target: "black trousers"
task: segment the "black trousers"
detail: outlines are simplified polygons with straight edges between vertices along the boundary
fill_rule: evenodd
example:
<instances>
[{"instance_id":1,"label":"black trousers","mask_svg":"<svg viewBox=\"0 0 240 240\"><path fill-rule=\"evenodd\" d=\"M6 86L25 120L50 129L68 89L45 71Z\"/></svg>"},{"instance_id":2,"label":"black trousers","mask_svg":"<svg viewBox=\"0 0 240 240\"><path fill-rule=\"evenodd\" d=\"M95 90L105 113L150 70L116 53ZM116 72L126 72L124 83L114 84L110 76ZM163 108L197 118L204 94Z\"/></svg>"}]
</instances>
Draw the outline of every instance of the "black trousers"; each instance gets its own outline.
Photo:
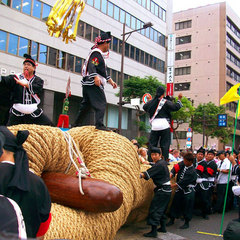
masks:
<instances>
[{"instance_id":1,"label":"black trousers","mask_svg":"<svg viewBox=\"0 0 240 240\"><path fill-rule=\"evenodd\" d=\"M185 221L190 221L192 218L192 214L194 205L195 193L193 190L190 193L186 194L181 190L180 190L176 192L175 193L174 197L170 211L170 218L178 218L183 215Z\"/></svg>"},{"instance_id":2,"label":"black trousers","mask_svg":"<svg viewBox=\"0 0 240 240\"><path fill-rule=\"evenodd\" d=\"M217 184L217 200L216 204L214 208L214 211L221 213L223 210L224 203L226 190L227 184Z\"/></svg>"},{"instance_id":3,"label":"black trousers","mask_svg":"<svg viewBox=\"0 0 240 240\"><path fill-rule=\"evenodd\" d=\"M212 211L213 203L212 199L214 191L214 183L210 182L212 183L209 183L210 186L208 190L207 191L207 203L206 207L207 209L207 213L211 213Z\"/></svg>"},{"instance_id":4,"label":"black trousers","mask_svg":"<svg viewBox=\"0 0 240 240\"><path fill-rule=\"evenodd\" d=\"M208 212L207 205L208 207L208 190L205 190L201 188L200 184L197 184L196 188L195 186L195 203L200 206L201 210L203 216L207 214Z\"/></svg>"},{"instance_id":5,"label":"black trousers","mask_svg":"<svg viewBox=\"0 0 240 240\"><path fill-rule=\"evenodd\" d=\"M166 220L165 212L171 197L171 192L166 192L162 190L157 190L159 191L155 191L153 200L152 201L149 209L149 213L147 219L147 224L150 225L158 226L160 223L161 222Z\"/></svg>"},{"instance_id":6,"label":"black trousers","mask_svg":"<svg viewBox=\"0 0 240 240\"><path fill-rule=\"evenodd\" d=\"M95 125L98 126L103 126L103 120L105 112L106 106L106 99L105 95L104 90L99 87L95 85L91 85L93 86L83 86L83 99L80 105L80 108L77 117L75 121L74 126L78 126L82 125L82 123L86 115L92 107L94 109L95 113Z\"/></svg>"},{"instance_id":7,"label":"black trousers","mask_svg":"<svg viewBox=\"0 0 240 240\"><path fill-rule=\"evenodd\" d=\"M8 126L16 125L21 124L31 124L44 125L53 126L53 124L51 120L44 114L43 113L38 117L33 117L29 114L25 114L24 116L17 116L12 113L10 113L9 118L7 125Z\"/></svg>"},{"instance_id":8,"label":"black trousers","mask_svg":"<svg viewBox=\"0 0 240 240\"><path fill-rule=\"evenodd\" d=\"M163 155L165 161L167 161L169 157L169 149L171 140L170 129L171 128L169 128L162 130L158 131L154 131L152 130L150 134L149 143L149 156L151 156L151 147L158 147L158 143L160 143L160 147L162 151L162 155Z\"/></svg>"}]
</instances>

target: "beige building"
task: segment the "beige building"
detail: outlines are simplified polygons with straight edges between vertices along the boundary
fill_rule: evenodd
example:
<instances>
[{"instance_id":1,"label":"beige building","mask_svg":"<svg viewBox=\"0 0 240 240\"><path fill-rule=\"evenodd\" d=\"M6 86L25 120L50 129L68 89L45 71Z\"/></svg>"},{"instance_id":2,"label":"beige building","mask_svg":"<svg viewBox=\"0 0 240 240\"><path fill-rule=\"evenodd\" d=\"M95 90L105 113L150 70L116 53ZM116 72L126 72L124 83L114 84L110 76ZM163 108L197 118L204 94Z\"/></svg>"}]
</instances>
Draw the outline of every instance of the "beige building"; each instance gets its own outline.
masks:
<instances>
[{"instance_id":1,"label":"beige building","mask_svg":"<svg viewBox=\"0 0 240 240\"><path fill-rule=\"evenodd\" d=\"M229 88L240 81L240 19L232 9L224 2L214 4L187 10L174 13L173 20L173 31L176 35L175 66L174 93L176 97L181 91L184 96L191 99L196 107L201 103L212 102L218 106L221 98ZM181 138L180 143L180 148L186 148L186 132L189 124L183 124L178 130ZM192 145L194 149L202 145L203 141L202 135L194 133ZM238 103L232 103L226 105L230 115L235 116L235 111ZM217 139L209 139L208 147L222 148ZM235 147L238 147L240 143L240 131L237 130L236 142ZM172 147L176 149L176 142L174 139ZM238 130L240 126L238 121Z\"/></svg>"}]
</instances>

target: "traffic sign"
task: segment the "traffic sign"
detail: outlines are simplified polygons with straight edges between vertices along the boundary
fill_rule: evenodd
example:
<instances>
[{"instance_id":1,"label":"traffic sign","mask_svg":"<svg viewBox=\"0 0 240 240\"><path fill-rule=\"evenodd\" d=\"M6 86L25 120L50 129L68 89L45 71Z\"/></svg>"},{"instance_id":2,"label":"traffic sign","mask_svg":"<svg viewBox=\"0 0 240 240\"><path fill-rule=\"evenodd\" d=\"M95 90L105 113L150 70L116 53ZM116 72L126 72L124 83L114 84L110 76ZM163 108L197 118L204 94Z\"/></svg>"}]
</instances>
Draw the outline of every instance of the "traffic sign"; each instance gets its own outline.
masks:
<instances>
[{"instance_id":1,"label":"traffic sign","mask_svg":"<svg viewBox=\"0 0 240 240\"><path fill-rule=\"evenodd\" d=\"M187 128L187 132L192 132L192 128L188 127L190 128Z\"/></svg>"},{"instance_id":2,"label":"traffic sign","mask_svg":"<svg viewBox=\"0 0 240 240\"><path fill-rule=\"evenodd\" d=\"M191 140L191 137L187 137L187 141L190 142L191 142L192 138Z\"/></svg>"},{"instance_id":3,"label":"traffic sign","mask_svg":"<svg viewBox=\"0 0 240 240\"><path fill-rule=\"evenodd\" d=\"M151 94L147 93L143 95L142 99L143 103L145 103L152 99L152 98ZM148 97L149 99L150 100L147 99Z\"/></svg>"},{"instance_id":4,"label":"traffic sign","mask_svg":"<svg viewBox=\"0 0 240 240\"><path fill-rule=\"evenodd\" d=\"M187 132L186 136L188 137L192 137L192 132Z\"/></svg>"},{"instance_id":5,"label":"traffic sign","mask_svg":"<svg viewBox=\"0 0 240 240\"><path fill-rule=\"evenodd\" d=\"M218 127L227 127L227 114L218 114Z\"/></svg>"},{"instance_id":6,"label":"traffic sign","mask_svg":"<svg viewBox=\"0 0 240 240\"><path fill-rule=\"evenodd\" d=\"M189 148L190 148L192 144L190 143L192 142L186 142L186 146Z\"/></svg>"}]
</instances>

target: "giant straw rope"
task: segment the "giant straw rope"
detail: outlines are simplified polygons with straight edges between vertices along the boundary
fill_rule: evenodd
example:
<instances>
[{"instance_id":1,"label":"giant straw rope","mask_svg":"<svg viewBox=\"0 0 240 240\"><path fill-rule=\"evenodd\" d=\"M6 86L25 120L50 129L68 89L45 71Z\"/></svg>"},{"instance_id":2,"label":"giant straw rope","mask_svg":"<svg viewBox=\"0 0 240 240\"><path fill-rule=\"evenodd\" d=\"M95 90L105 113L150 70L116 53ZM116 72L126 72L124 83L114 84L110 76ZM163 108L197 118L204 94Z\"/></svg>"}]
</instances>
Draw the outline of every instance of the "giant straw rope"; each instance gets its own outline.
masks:
<instances>
[{"instance_id":1,"label":"giant straw rope","mask_svg":"<svg viewBox=\"0 0 240 240\"><path fill-rule=\"evenodd\" d=\"M49 229L46 235L45 239L63 239L86 240L109 240L114 239L117 231L126 221L130 222L138 220L143 220L146 216L153 192L153 183L139 178L139 173L148 168L148 166L140 165L137 153L134 146L129 140L122 136L112 132L99 131L90 126L74 128L68 131L77 144L82 154L82 157L93 178L102 179L118 187L123 192L123 204L117 211L109 213L91 213L77 210L54 203L52 205L52 221ZM19 130L26 129L30 131L30 135L24 145L28 155L30 168L33 169L36 174L40 176L43 171L65 172L69 164L68 146L60 129L52 127L33 125L17 125L9 128L14 134ZM75 169L73 165L69 169L68 174L75 175Z\"/></svg>"}]
</instances>

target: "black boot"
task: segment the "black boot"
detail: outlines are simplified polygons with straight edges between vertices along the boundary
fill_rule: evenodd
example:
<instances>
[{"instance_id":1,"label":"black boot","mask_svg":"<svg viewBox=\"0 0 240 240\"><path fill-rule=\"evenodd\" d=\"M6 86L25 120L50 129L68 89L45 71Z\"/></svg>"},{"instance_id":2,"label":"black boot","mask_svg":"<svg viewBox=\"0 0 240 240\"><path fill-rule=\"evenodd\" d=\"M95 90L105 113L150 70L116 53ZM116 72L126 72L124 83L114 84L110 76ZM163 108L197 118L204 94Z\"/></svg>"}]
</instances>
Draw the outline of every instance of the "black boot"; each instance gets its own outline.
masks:
<instances>
[{"instance_id":1,"label":"black boot","mask_svg":"<svg viewBox=\"0 0 240 240\"><path fill-rule=\"evenodd\" d=\"M189 221L185 220L185 222L182 226L178 227L181 229L185 229L189 228Z\"/></svg>"},{"instance_id":2,"label":"black boot","mask_svg":"<svg viewBox=\"0 0 240 240\"><path fill-rule=\"evenodd\" d=\"M165 225L168 226L170 226L174 224L174 222L175 218L170 218L169 222Z\"/></svg>"},{"instance_id":3,"label":"black boot","mask_svg":"<svg viewBox=\"0 0 240 240\"><path fill-rule=\"evenodd\" d=\"M153 225L152 226L152 230L150 232L146 233L143 234L144 237L148 237L157 238L157 226Z\"/></svg>"},{"instance_id":4,"label":"black boot","mask_svg":"<svg viewBox=\"0 0 240 240\"><path fill-rule=\"evenodd\" d=\"M167 233L165 232L167 232L166 227L166 221L164 220L160 220L160 223L161 227L156 230L159 232Z\"/></svg>"}]
</instances>

